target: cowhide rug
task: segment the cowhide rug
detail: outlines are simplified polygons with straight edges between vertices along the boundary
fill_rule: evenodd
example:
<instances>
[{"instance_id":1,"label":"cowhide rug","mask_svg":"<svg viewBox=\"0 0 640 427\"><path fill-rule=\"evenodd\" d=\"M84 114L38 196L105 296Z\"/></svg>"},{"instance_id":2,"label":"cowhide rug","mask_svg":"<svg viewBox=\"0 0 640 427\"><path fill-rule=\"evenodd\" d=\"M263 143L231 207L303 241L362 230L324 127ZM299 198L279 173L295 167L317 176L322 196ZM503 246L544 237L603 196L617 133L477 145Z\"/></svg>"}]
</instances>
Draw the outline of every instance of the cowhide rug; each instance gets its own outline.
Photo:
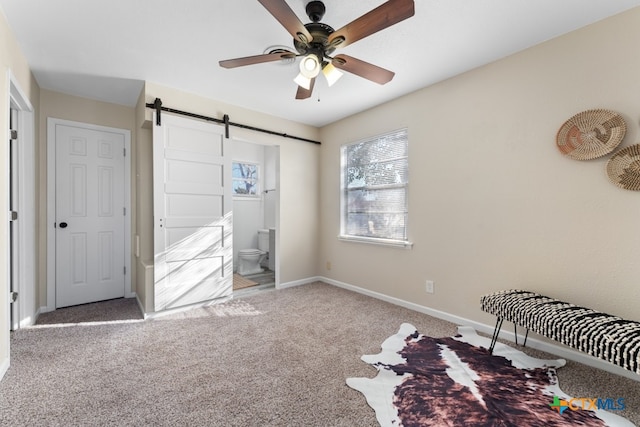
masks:
<instances>
[{"instance_id":1,"label":"cowhide rug","mask_svg":"<svg viewBox=\"0 0 640 427\"><path fill-rule=\"evenodd\" d=\"M381 426L546 426L617 426L634 427L631 422L615 414L601 410L558 410L557 403L563 401L568 402L571 398L560 390L555 369L565 365L564 359L552 360L536 359L506 345L497 343L492 356L488 351L490 340L480 336L470 327L458 327L459 335L451 338L432 338L418 333L412 325L404 323L397 334L383 341L381 354L362 356L362 360L376 367L379 372L375 378L348 378L346 384L364 394L369 405L375 410L377 419Z\"/></svg>"}]
</instances>

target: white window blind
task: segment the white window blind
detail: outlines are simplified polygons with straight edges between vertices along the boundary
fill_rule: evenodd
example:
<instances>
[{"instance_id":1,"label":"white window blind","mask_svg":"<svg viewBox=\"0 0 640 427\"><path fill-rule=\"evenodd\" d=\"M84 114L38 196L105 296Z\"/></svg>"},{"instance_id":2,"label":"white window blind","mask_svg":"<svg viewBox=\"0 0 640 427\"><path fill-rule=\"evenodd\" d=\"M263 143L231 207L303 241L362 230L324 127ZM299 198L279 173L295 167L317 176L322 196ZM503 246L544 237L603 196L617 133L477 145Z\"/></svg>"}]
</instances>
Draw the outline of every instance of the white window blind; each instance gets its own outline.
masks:
<instances>
[{"instance_id":1,"label":"white window blind","mask_svg":"<svg viewBox=\"0 0 640 427\"><path fill-rule=\"evenodd\" d=\"M408 132L406 128L343 146L341 152L342 187L341 206L341 238L409 246L407 234L408 204Z\"/></svg>"}]
</instances>

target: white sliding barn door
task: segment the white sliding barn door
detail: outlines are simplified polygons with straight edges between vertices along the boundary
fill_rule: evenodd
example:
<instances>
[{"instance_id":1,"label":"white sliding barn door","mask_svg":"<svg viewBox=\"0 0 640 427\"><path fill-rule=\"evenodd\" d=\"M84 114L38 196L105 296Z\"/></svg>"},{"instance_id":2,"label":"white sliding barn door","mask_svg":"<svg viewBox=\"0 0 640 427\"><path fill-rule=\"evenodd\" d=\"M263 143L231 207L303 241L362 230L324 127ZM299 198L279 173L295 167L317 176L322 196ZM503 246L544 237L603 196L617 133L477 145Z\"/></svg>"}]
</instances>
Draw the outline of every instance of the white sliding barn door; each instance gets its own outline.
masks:
<instances>
[{"instance_id":1,"label":"white sliding barn door","mask_svg":"<svg viewBox=\"0 0 640 427\"><path fill-rule=\"evenodd\" d=\"M232 229L231 160L229 140L225 138L222 126L196 120L164 114L161 118L161 126L153 125L154 211L154 290L155 312L231 296L233 269Z\"/></svg>"}]
</instances>

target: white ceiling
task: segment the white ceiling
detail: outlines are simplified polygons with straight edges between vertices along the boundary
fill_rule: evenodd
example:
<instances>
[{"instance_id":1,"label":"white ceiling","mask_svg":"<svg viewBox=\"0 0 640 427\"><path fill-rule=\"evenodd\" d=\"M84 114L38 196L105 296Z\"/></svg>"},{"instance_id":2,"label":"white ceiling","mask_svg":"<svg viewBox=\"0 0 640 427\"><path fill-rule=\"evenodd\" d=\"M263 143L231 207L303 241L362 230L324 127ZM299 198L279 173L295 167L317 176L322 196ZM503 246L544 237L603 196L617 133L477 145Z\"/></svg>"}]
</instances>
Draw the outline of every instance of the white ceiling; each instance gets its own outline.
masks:
<instances>
[{"instance_id":1,"label":"white ceiling","mask_svg":"<svg viewBox=\"0 0 640 427\"><path fill-rule=\"evenodd\" d=\"M254 110L316 126L321 126L498 59L573 30L639 5L640 0L415 0L415 16L337 51L394 71L395 79L383 86L347 73L331 89L318 77L312 98L295 101L297 67L295 63L267 63L232 69L223 69L218 64L219 60L262 54L272 46L286 46L293 50L291 36L257 0L108 0L0 0L0 4L41 88L131 106L135 104L144 80L149 81ZM327 11L322 21L337 29L381 4L384 0L324 0ZM304 10L308 0L286 0L303 23L310 22ZM171 100L163 100L170 108Z\"/></svg>"}]
</instances>

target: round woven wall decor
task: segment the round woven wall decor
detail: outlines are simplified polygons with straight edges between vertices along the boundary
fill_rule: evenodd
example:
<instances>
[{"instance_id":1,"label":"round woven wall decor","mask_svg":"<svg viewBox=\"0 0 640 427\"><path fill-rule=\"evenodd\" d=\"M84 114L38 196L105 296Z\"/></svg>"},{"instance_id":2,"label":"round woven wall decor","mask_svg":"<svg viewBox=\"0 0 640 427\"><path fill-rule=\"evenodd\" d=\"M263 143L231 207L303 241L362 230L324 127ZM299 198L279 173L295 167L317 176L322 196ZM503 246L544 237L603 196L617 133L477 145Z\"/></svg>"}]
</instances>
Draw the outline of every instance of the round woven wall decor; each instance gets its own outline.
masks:
<instances>
[{"instance_id":1,"label":"round woven wall decor","mask_svg":"<svg viewBox=\"0 0 640 427\"><path fill-rule=\"evenodd\" d=\"M623 118L617 113L608 110L598 109L585 111L575 115L565 122L559 130L556 138L557 146L564 155L576 160L591 160L606 155L615 149L621 143L626 131L626 124Z\"/></svg>"},{"instance_id":2,"label":"round woven wall decor","mask_svg":"<svg viewBox=\"0 0 640 427\"><path fill-rule=\"evenodd\" d=\"M630 190L640 191L640 144L636 144L620 150L613 155L607 163L607 173L610 180L619 187Z\"/></svg>"}]
</instances>

